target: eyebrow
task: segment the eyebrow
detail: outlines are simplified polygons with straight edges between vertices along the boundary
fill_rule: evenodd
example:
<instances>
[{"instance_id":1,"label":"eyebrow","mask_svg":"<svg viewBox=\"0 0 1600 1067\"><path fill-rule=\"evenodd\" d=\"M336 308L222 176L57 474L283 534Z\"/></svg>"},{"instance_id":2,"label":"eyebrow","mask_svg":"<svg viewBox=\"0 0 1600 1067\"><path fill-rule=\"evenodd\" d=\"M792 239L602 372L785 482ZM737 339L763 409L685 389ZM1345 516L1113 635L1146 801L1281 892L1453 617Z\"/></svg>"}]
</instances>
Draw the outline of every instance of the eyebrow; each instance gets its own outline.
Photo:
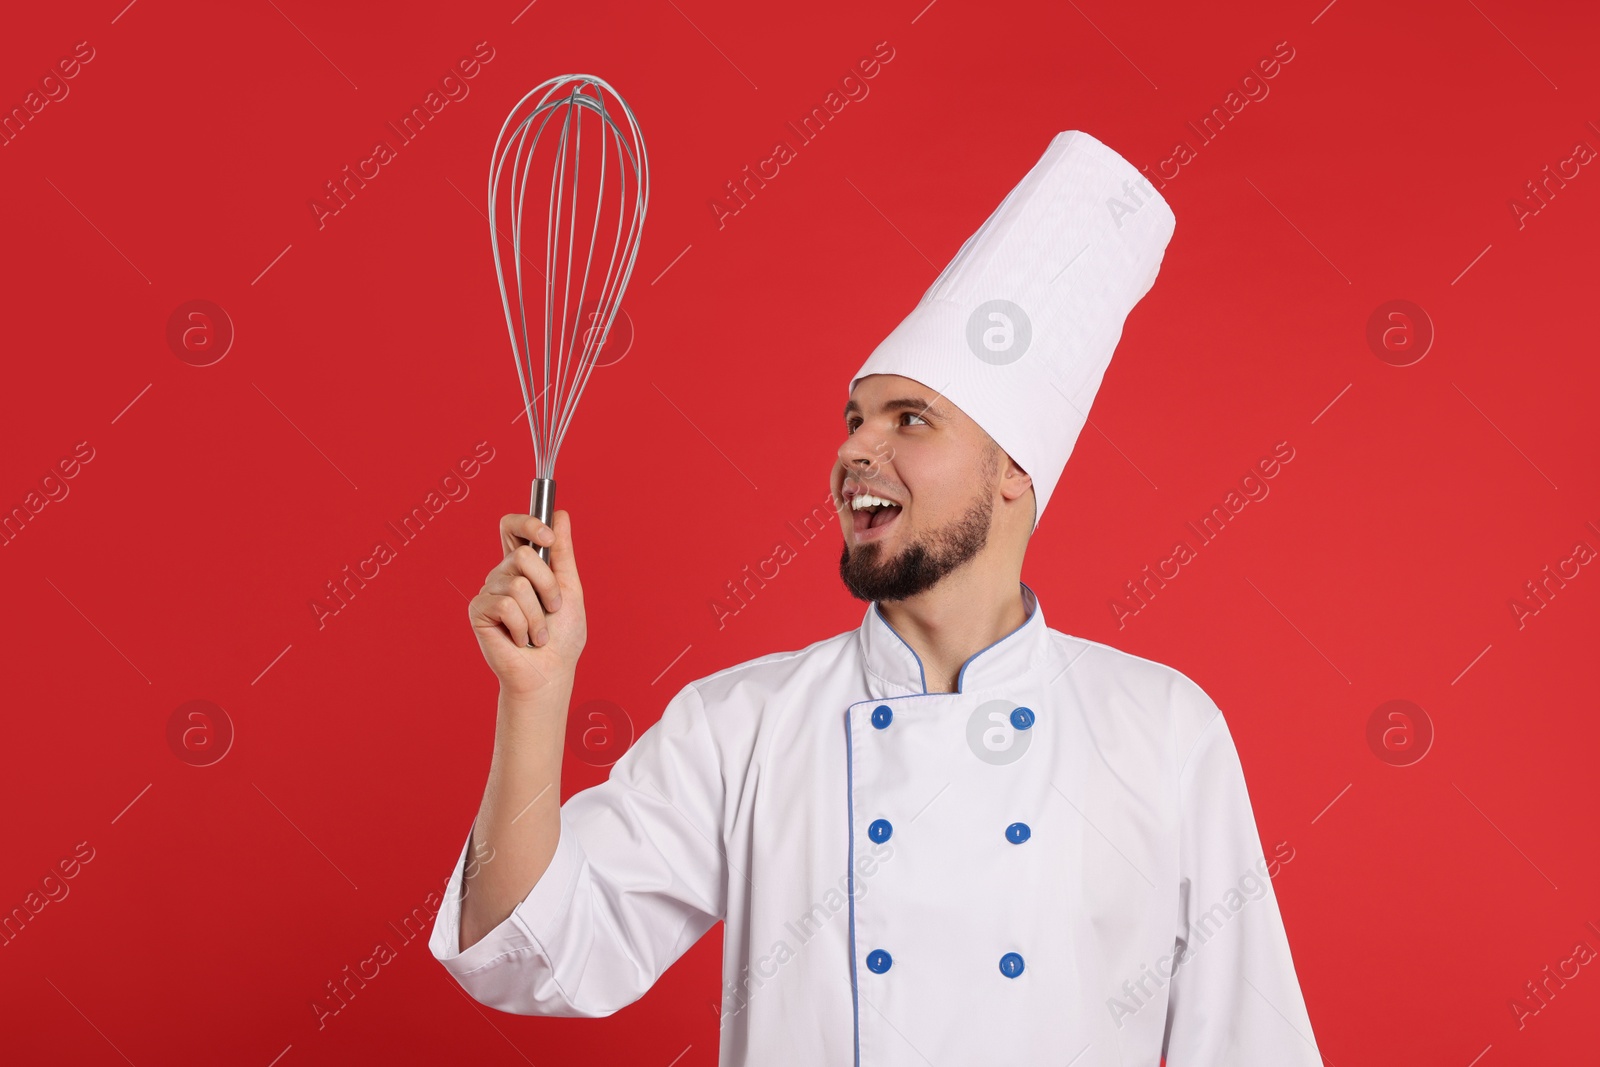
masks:
<instances>
[{"instance_id":1,"label":"eyebrow","mask_svg":"<svg viewBox=\"0 0 1600 1067\"><path fill-rule=\"evenodd\" d=\"M904 410L914 410L920 414L931 413L937 417L943 417L946 413L932 401L917 397L902 397L889 400L880 405L881 410L888 412ZM862 412L861 406L853 398L846 403L842 417L848 418L849 414Z\"/></svg>"}]
</instances>

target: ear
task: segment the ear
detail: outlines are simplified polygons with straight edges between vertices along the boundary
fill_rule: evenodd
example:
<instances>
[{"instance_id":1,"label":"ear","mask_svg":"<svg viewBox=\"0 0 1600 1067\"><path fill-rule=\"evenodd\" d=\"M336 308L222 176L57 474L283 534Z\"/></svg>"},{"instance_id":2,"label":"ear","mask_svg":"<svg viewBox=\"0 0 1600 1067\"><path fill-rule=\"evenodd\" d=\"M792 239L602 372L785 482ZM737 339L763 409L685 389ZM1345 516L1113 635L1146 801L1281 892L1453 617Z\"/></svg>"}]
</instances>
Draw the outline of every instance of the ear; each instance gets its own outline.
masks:
<instances>
[{"instance_id":1,"label":"ear","mask_svg":"<svg viewBox=\"0 0 1600 1067\"><path fill-rule=\"evenodd\" d=\"M1026 493L1032 486L1032 478L1016 464L1009 455L1003 453L1004 457L999 486L999 490L1003 498L1008 501L1016 500Z\"/></svg>"}]
</instances>

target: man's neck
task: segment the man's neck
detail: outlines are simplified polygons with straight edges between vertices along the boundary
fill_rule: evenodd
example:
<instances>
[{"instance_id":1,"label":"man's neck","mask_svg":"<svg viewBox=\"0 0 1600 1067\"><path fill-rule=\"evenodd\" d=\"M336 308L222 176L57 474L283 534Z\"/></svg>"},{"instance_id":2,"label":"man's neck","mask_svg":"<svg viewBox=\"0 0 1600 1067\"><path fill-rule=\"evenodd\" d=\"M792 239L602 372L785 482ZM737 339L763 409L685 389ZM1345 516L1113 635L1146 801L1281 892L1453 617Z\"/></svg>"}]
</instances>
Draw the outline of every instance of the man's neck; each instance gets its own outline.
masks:
<instances>
[{"instance_id":1,"label":"man's neck","mask_svg":"<svg viewBox=\"0 0 1600 1067\"><path fill-rule=\"evenodd\" d=\"M933 588L907 600L879 602L878 608L895 631L907 642L921 661L929 693L957 691L959 674L967 660L1022 626L1028 617L1019 575L1012 574L1009 581L961 568L946 577Z\"/></svg>"}]
</instances>

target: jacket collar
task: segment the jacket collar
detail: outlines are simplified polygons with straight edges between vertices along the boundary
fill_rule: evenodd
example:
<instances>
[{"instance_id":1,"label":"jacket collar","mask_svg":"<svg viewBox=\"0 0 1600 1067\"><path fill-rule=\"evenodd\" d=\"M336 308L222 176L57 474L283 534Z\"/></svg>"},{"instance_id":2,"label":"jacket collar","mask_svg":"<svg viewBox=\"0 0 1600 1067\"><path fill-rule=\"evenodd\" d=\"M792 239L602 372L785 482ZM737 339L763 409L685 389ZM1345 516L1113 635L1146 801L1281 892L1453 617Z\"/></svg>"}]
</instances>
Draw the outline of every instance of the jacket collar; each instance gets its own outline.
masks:
<instances>
[{"instance_id":1,"label":"jacket collar","mask_svg":"<svg viewBox=\"0 0 1600 1067\"><path fill-rule=\"evenodd\" d=\"M1044 663L1048 652L1048 631L1037 595L1023 582L1022 593L1028 617L1018 628L968 659L960 671L958 693L1017 683L1025 678L1033 667ZM860 645L864 658L871 699L928 693L925 676L920 658L886 620L875 602L868 607L859 632Z\"/></svg>"}]
</instances>

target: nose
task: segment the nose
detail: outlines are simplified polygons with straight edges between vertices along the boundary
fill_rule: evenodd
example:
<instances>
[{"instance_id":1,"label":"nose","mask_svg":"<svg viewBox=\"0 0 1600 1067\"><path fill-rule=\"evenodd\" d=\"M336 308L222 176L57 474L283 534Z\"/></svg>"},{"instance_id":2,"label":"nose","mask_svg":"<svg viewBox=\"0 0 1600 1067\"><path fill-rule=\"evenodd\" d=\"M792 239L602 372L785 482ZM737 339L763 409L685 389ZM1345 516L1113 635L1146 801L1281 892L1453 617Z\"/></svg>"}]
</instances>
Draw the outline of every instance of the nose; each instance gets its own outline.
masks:
<instances>
[{"instance_id":1,"label":"nose","mask_svg":"<svg viewBox=\"0 0 1600 1067\"><path fill-rule=\"evenodd\" d=\"M872 429L869 423L864 423L847 436L838 451L839 462L845 471L861 477L870 477L879 463L883 462L888 453L887 442L881 430Z\"/></svg>"}]
</instances>

